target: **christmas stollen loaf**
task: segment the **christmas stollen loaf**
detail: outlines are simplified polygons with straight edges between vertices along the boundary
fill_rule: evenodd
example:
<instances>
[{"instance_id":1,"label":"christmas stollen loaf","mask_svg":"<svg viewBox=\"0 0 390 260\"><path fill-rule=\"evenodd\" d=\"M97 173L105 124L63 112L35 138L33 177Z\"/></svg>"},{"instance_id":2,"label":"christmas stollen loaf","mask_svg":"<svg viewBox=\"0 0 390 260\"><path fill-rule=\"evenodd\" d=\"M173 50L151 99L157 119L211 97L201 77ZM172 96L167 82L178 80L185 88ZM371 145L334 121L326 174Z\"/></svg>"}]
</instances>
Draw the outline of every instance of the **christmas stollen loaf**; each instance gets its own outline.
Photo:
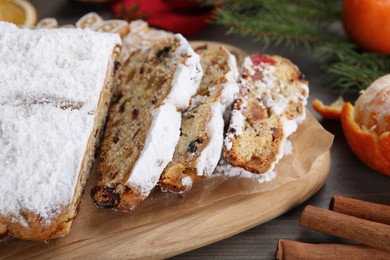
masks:
<instances>
[{"instance_id":1,"label":"christmas stollen loaf","mask_svg":"<svg viewBox=\"0 0 390 260\"><path fill-rule=\"evenodd\" d=\"M101 129L104 124L111 98L116 66L115 62L121 41L117 35L94 32L90 30L72 29L38 29L34 30L20 29L11 24L0 22L0 161L0 234L4 237L10 236L23 239L36 240L47 240L67 234L77 213L82 192L93 160Z\"/></svg>"},{"instance_id":2,"label":"christmas stollen loaf","mask_svg":"<svg viewBox=\"0 0 390 260\"><path fill-rule=\"evenodd\" d=\"M145 199L156 185L164 168L171 160L180 135L181 112L189 106L189 100L197 91L203 74L198 55L194 52L187 41L181 35L177 34L168 39L156 44L144 51L140 50L132 53L124 67L122 81L117 90L117 96L111 108L101 149L101 160L98 167L99 179L97 184L91 192L92 197L97 206L105 208L110 208L122 211L128 211L134 209L138 203Z\"/></svg>"},{"instance_id":3,"label":"christmas stollen loaf","mask_svg":"<svg viewBox=\"0 0 390 260\"><path fill-rule=\"evenodd\" d=\"M227 175L246 174L251 173L264 175L271 174L275 166L283 156L285 146L288 145L287 138L296 131L297 127L306 117L305 108L309 91L307 82L297 67L288 60L279 56L273 55L254 54L244 59L240 84L240 92L233 108L229 126L224 142L224 159L216 171Z\"/></svg>"},{"instance_id":4,"label":"christmas stollen loaf","mask_svg":"<svg viewBox=\"0 0 390 260\"><path fill-rule=\"evenodd\" d=\"M221 155L223 144L223 140L224 122L223 115L227 107L231 105L234 100L234 96L238 93L238 71L235 57L227 50L223 46L216 49L207 49L207 47L196 50L201 58L201 64L204 71L204 76L200 86L196 94L191 100L191 105L182 115L181 134L172 160L165 169L160 181L160 185L163 191L168 190L174 192L184 192L191 188L193 180L208 177L212 174L219 161Z\"/></svg>"}]
</instances>

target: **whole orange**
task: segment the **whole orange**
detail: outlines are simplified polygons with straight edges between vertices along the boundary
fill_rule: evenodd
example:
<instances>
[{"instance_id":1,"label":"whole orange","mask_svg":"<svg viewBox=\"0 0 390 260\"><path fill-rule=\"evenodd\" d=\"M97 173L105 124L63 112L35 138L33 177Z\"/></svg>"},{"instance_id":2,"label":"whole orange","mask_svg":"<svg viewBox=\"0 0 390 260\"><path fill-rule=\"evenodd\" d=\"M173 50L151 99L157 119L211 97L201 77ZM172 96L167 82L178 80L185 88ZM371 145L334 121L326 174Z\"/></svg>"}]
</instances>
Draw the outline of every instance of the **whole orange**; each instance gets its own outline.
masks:
<instances>
[{"instance_id":1,"label":"whole orange","mask_svg":"<svg viewBox=\"0 0 390 260\"><path fill-rule=\"evenodd\" d=\"M342 12L344 28L348 36L365 50L390 54L390 0L344 0Z\"/></svg>"}]
</instances>

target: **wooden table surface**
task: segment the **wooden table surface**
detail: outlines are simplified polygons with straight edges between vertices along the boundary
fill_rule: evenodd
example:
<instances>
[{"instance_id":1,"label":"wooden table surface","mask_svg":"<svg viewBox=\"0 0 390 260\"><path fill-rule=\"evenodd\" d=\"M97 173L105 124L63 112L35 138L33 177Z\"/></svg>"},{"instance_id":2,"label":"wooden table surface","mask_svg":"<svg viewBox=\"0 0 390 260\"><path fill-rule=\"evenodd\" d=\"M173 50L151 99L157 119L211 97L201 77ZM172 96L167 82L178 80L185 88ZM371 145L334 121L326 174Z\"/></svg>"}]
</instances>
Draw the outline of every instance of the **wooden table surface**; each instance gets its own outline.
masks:
<instances>
[{"instance_id":1,"label":"wooden table surface","mask_svg":"<svg viewBox=\"0 0 390 260\"><path fill-rule=\"evenodd\" d=\"M224 240L175 257L174 259L194 258L215 259L273 259L278 239L286 239L314 243L347 242L324 234L302 229L298 225L298 221L303 208L310 204L327 209L331 197L336 194L383 204L390 205L390 177L386 177L369 169L356 158L348 146L345 139L339 121L322 120L318 117L322 125L329 131L335 135L335 139L331 152L332 163L329 177L325 185L316 195L300 206L269 222ZM330 102L336 99L338 94L327 87L331 81L330 77L321 71L319 63L304 49L298 48L292 52L283 46L272 47L263 52L285 56L292 60L300 69L309 81L311 91L309 101L319 98L325 102ZM64 0L31 0L38 12L39 19L46 17L56 17L60 24L74 24L80 16L88 12L95 11L105 18L110 18L111 14L106 7L100 7L78 4ZM225 36L226 27L211 25L190 40L198 40L219 41L237 46L250 53L262 51L261 44L236 35Z\"/></svg>"}]
</instances>

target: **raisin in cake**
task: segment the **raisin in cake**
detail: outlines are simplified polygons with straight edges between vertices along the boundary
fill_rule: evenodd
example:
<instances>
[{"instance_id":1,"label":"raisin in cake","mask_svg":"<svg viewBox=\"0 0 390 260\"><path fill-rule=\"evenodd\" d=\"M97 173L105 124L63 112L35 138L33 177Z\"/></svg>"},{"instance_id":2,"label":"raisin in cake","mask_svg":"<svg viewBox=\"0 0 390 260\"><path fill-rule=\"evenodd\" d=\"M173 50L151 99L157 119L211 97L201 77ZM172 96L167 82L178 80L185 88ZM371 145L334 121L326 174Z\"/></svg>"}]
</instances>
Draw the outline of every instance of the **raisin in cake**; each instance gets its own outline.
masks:
<instances>
[{"instance_id":1,"label":"raisin in cake","mask_svg":"<svg viewBox=\"0 0 390 260\"><path fill-rule=\"evenodd\" d=\"M223 145L223 136L224 124L223 115L227 107L231 105L238 90L237 79L238 81L238 72L235 57L223 47L213 50L201 49L197 51L201 58L201 64L204 71L204 76L196 95L191 100L191 106L182 114L181 133L180 138L175 150L173 160L169 163L161 177L160 184L162 190L167 190L175 192L182 192L191 188L194 179L210 176L213 172L220 158Z\"/></svg>"},{"instance_id":2,"label":"raisin in cake","mask_svg":"<svg viewBox=\"0 0 390 260\"><path fill-rule=\"evenodd\" d=\"M111 208L122 211L128 211L134 209L138 203L145 199L156 185L162 172L171 159L180 135L181 111L188 107L190 98L196 93L203 73L198 56L183 37L178 34L168 40L157 44L146 51L133 52L124 68L122 82L118 87L116 100L111 107L102 146L101 160L98 168L99 176L98 185L90 192L97 206L105 208Z\"/></svg>"},{"instance_id":3,"label":"raisin in cake","mask_svg":"<svg viewBox=\"0 0 390 260\"><path fill-rule=\"evenodd\" d=\"M34 30L20 29L13 25L0 22L0 29L0 165L0 235L32 240L47 240L67 234L76 215L85 183L92 163L99 135L108 111L113 83L115 57L119 51L120 39L117 35L100 33L78 29Z\"/></svg>"},{"instance_id":4,"label":"raisin in cake","mask_svg":"<svg viewBox=\"0 0 390 260\"><path fill-rule=\"evenodd\" d=\"M224 149L224 156L228 163L236 167L240 167L249 172L263 174L271 171L283 155L283 150L287 137L297 130L297 125L305 119L305 107L309 90L306 82L297 67L288 60L279 56L256 54L245 58L242 70L239 98L235 102L228 131L226 135Z\"/></svg>"}]
</instances>

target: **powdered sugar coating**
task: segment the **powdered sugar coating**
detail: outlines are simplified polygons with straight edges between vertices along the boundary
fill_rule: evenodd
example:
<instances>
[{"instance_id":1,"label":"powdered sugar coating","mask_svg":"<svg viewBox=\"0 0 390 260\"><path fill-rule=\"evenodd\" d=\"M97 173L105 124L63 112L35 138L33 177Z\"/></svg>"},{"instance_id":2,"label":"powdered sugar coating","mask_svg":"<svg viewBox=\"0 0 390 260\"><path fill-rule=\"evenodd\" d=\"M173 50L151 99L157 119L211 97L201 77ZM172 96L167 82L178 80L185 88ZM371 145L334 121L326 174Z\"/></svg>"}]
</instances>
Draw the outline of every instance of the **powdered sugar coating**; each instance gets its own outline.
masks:
<instances>
[{"instance_id":1,"label":"powdered sugar coating","mask_svg":"<svg viewBox=\"0 0 390 260\"><path fill-rule=\"evenodd\" d=\"M229 127L236 130L233 132L235 133L231 132L227 133L224 141L226 150L230 150L232 147L232 140L237 136L241 135L243 131L242 132L243 125L244 127L245 120L244 116L240 110L235 110L233 109L231 113L230 123ZM245 100L242 104L242 108L246 108L246 103Z\"/></svg>"},{"instance_id":2,"label":"powdered sugar coating","mask_svg":"<svg viewBox=\"0 0 390 260\"><path fill-rule=\"evenodd\" d=\"M180 46L173 57L172 61L174 64L178 64L172 83L171 95L168 95L167 102L171 102L175 104L178 108L183 109L188 107L190 98L195 94L198 88L201 81L203 75L203 71L200 62L200 57L193 50L185 38L180 34L176 34L175 39L180 42ZM186 63L182 64L184 57Z\"/></svg>"},{"instance_id":3,"label":"powdered sugar coating","mask_svg":"<svg viewBox=\"0 0 390 260\"><path fill-rule=\"evenodd\" d=\"M145 144L140 156L134 166L128 181L128 185L141 193L142 197L146 198L150 192L156 185L163 170L172 158L174 152L175 146L178 141L180 134L180 129L181 115L174 104L170 103L166 103L158 108L152 115L153 119Z\"/></svg>"},{"instance_id":4,"label":"powdered sugar coating","mask_svg":"<svg viewBox=\"0 0 390 260\"><path fill-rule=\"evenodd\" d=\"M190 176L187 176L181 179L181 185L184 187L192 187L193 180L192 179Z\"/></svg>"},{"instance_id":5,"label":"powdered sugar coating","mask_svg":"<svg viewBox=\"0 0 390 260\"><path fill-rule=\"evenodd\" d=\"M38 214L45 224L55 217L71 203L85 149L94 124L94 114L105 79L108 65L111 60L112 52L116 45L120 44L120 39L117 35L97 33L87 30L60 29L52 30L42 29L36 30L20 29L11 24L0 22L0 105L0 184L0 215L10 217L12 221L23 221L21 210Z\"/></svg>"},{"instance_id":6,"label":"powdered sugar coating","mask_svg":"<svg viewBox=\"0 0 390 260\"><path fill-rule=\"evenodd\" d=\"M44 102L48 99L56 99L74 102L82 100L87 109L92 110L96 108L102 85L106 76L106 69L112 53L113 48L121 42L119 36L103 33L96 33L88 29L82 30L56 29L22 30L13 25L6 23L0 23L0 54L1 58L0 69L0 103L11 101L19 101L23 99L31 99ZM11 81L13 87L9 87Z\"/></svg>"},{"instance_id":7,"label":"powdered sugar coating","mask_svg":"<svg viewBox=\"0 0 390 260\"><path fill-rule=\"evenodd\" d=\"M0 154L1 167L0 176L0 214L4 216L12 215L11 221L19 221L24 218L19 215L20 210L24 210L38 214L46 221L55 217L70 204L75 190L78 174L83 156L93 124L94 116L88 115L87 111L65 110L55 107L51 104L41 104L24 106L2 105L0 119L0 144L2 148Z\"/></svg>"},{"instance_id":8,"label":"powdered sugar coating","mask_svg":"<svg viewBox=\"0 0 390 260\"><path fill-rule=\"evenodd\" d=\"M220 158L223 146L223 138L224 122L223 115L227 107L233 103L235 95L237 94L239 90L237 82L239 74L238 71L235 57L229 53L228 66L230 71L225 75L226 81L222 87L222 92L220 97L211 108L210 120L207 125L207 132L209 135L209 142L201 154L196 163L197 176L210 176L213 172Z\"/></svg>"},{"instance_id":9,"label":"powdered sugar coating","mask_svg":"<svg viewBox=\"0 0 390 260\"><path fill-rule=\"evenodd\" d=\"M199 86L203 73L200 63L200 58L192 49L188 42L181 35L177 34L174 38L180 42L180 47L177 49L173 59L174 64L178 64L173 78L171 91L161 106L153 112L153 120L144 146L139 158L134 166L127 182L128 186L140 192L140 194L144 199L148 196L157 183L163 170L172 159L175 148L180 136L181 113L178 109L188 108L190 97L195 94Z\"/></svg>"},{"instance_id":10,"label":"powdered sugar coating","mask_svg":"<svg viewBox=\"0 0 390 260\"><path fill-rule=\"evenodd\" d=\"M272 181L276 176L276 174L273 170L273 169L266 172L267 173L259 174L255 174L244 169L240 167L235 167L230 164L223 158L222 158L219 163L213 175L214 176L223 176L229 178L233 177L237 177L249 179L254 179L256 182L261 183Z\"/></svg>"}]
</instances>

